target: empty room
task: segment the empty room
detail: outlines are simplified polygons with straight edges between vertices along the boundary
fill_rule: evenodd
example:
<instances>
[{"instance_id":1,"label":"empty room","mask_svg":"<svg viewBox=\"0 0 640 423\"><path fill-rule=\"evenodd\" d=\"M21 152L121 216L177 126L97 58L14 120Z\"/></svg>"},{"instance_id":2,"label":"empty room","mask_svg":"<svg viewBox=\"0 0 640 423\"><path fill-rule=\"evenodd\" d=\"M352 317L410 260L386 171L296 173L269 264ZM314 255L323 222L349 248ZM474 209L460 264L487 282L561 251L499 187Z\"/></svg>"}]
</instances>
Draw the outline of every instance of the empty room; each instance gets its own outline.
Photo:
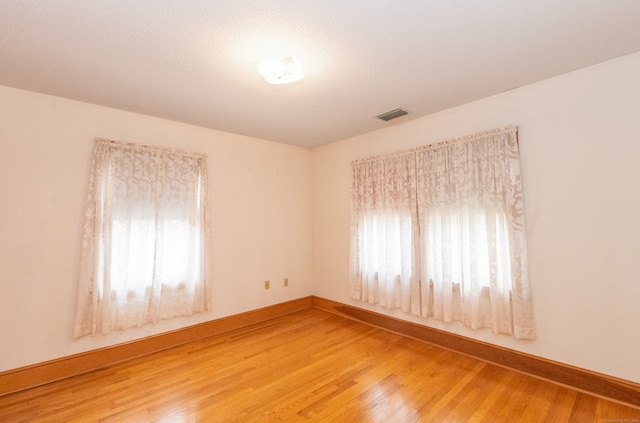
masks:
<instances>
[{"instance_id":1,"label":"empty room","mask_svg":"<svg viewBox=\"0 0 640 423\"><path fill-rule=\"evenodd\" d=\"M640 422L640 227L640 2L622 0L348 1L154 1L0 0L0 422L609 422Z\"/></svg>"}]
</instances>

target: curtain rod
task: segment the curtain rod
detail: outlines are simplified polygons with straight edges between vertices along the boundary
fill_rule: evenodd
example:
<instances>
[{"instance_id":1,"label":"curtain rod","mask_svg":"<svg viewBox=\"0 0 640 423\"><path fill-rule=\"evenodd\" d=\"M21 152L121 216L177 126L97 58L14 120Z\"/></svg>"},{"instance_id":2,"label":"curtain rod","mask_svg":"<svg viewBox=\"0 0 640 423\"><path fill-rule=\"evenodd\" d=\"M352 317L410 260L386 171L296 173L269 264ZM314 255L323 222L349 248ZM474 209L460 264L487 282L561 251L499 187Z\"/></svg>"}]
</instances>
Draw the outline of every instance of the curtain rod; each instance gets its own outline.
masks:
<instances>
[{"instance_id":1,"label":"curtain rod","mask_svg":"<svg viewBox=\"0 0 640 423\"><path fill-rule=\"evenodd\" d=\"M175 154L178 154L186 156L199 157L207 158L207 155L205 153L197 152L192 152L179 149L175 149L167 147L154 146L137 143L122 141L113 140L105 138L96 138L94 142L103 142L115 145L140 149L144 149L153 151L164 152Z\"/></svg>"},{"instance_id":2,"label":"curtain rod","mask_svg":"<svg viewBox=\"0 0 640 423\"><path fill-rule=\"evenodd\" d=\"M518 142L518 125L509 125L503 127L487 130L464 136L443 141L439 141L410 149L397 151L387 154L372 156L351 161L351 164L357 164L382 159L408 155L421 151L441 148L461 142L469 141L477 138L481 138L515 130L516 142Z\"/></svg>"}]
</instances>

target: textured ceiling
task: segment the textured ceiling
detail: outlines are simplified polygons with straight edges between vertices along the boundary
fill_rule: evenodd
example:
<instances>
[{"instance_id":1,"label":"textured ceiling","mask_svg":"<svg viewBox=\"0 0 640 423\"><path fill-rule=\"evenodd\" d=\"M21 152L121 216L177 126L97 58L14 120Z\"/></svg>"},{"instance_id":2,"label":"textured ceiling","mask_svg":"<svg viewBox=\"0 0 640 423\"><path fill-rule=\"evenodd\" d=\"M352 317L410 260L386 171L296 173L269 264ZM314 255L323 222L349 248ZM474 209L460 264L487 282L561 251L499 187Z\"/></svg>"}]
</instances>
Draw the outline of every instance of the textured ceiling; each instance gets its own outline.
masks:
<instances>
[{"instance_id":1,"label":"textured ceiling","mask_svg":"<svg viewBox=\"0 0 640 423\"><path fill-rule=\"evenodd\" d=\"M402 120L415 118L640 50L640 1L604 0L330 0L320 1L122 0L0 0L0 84L122 109L269 140L311 147L389 126L374 116L400 106L411 113ZM256 71L256 64L266 57L296 54L305 66L306 79L287 86L268 86Z\"/></svg>"}]
</instances>

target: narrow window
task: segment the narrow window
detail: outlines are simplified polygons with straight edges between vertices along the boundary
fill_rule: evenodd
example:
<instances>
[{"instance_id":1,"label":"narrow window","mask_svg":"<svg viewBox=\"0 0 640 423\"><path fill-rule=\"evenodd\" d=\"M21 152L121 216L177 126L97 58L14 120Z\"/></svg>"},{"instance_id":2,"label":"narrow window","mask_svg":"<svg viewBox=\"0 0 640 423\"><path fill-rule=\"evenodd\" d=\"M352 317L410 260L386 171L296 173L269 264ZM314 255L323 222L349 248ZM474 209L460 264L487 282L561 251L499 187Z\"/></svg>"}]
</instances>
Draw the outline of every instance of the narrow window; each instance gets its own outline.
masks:
<instances>
[{"instance_id":1,"label":"narrow window","mask_svg":"<svg viewBox=\"0 0 640 423\"><path fill-rule=\"evenodd\" d=\"M98 139L95 149L85 216L80 276L74 337L99 333L103 334L182 315L208 310L208 296L207 163L205 155Z\"/></svg>"}]
</instances>

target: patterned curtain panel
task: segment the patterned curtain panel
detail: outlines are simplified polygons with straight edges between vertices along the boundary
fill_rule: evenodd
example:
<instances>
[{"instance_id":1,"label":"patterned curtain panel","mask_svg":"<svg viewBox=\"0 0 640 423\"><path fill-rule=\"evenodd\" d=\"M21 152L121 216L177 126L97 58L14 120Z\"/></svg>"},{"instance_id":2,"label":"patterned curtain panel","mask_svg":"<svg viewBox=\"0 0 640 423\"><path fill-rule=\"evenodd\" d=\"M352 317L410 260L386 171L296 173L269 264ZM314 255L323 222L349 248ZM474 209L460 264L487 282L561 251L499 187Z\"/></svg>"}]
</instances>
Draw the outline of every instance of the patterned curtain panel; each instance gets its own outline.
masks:
<instances>
[{"instance_id":1,"label":"patterned curtain panel","mask_svg":"<svg viewBox=\"0 0 640 423\"><path fill-rule=\"evenodd\" d=\"M396 174L404 174L403 184L412 186L403 191L415 196L414 200L407 199L410 228L412 246L402 251L412 251L409 272L393 274L393 265L400 266L395 249L401 244L391 244L386 233L370 230L367 222L368 216L385 216L389 213L380 204L385 202L381 184L388 179L376 174L385 167L380 164L393 158L379 158L353 163L352 210L351 296L356 299L379 304L389 308L398 307L424 317L431 317L446 322L459 321L471 328L491 328L494 333L506 333L520 339L535 339L535 333L532 303L528 277L521 177L516 127L509 127L421 148L393 157L403 157L407 167L405 171L396 170ZM399 280L386 295L400 300L383 302L379 297L363 294L380 285L379 277L371 282L366 276L377 269L361 259L378 250L380 242L390 246L386 257L388 272L384 278ZM364 163L368 164L368 182L356 177ZM368 192L365 202L361 192ZM368 209L366 215L361 212L362 208Z\"/></svg>"},{"instance_id":2,"label":"patterned curtain panel","mask_svg":"<svg viewBox=\"0 0 640 423\"><path fill-rule=\"evenodd\" d=\"M351 237L351 266L352 272L351 297L372 303L378 303L389 308L401 307L405 311L410 311L411 298L410 291L416 284L418 276L416 250L418 235L415 181L415 159L413 155L399 155L355 162L352 167L352 214Z\"/></svg>"},{"instance_id":3,"label":"patterned curtain panel","mask_svg":"<svg viewBox=\"0 0 640 423\"><path fill-rule=\"evenodd\" d=\"M85 217L79 286L74 333L74 337L99 333L104 334L169 318L207 310L209 301L208 240L207 159L202 155L100 139L97 143L93 159Z\"/></svg>"}]
</instances>

